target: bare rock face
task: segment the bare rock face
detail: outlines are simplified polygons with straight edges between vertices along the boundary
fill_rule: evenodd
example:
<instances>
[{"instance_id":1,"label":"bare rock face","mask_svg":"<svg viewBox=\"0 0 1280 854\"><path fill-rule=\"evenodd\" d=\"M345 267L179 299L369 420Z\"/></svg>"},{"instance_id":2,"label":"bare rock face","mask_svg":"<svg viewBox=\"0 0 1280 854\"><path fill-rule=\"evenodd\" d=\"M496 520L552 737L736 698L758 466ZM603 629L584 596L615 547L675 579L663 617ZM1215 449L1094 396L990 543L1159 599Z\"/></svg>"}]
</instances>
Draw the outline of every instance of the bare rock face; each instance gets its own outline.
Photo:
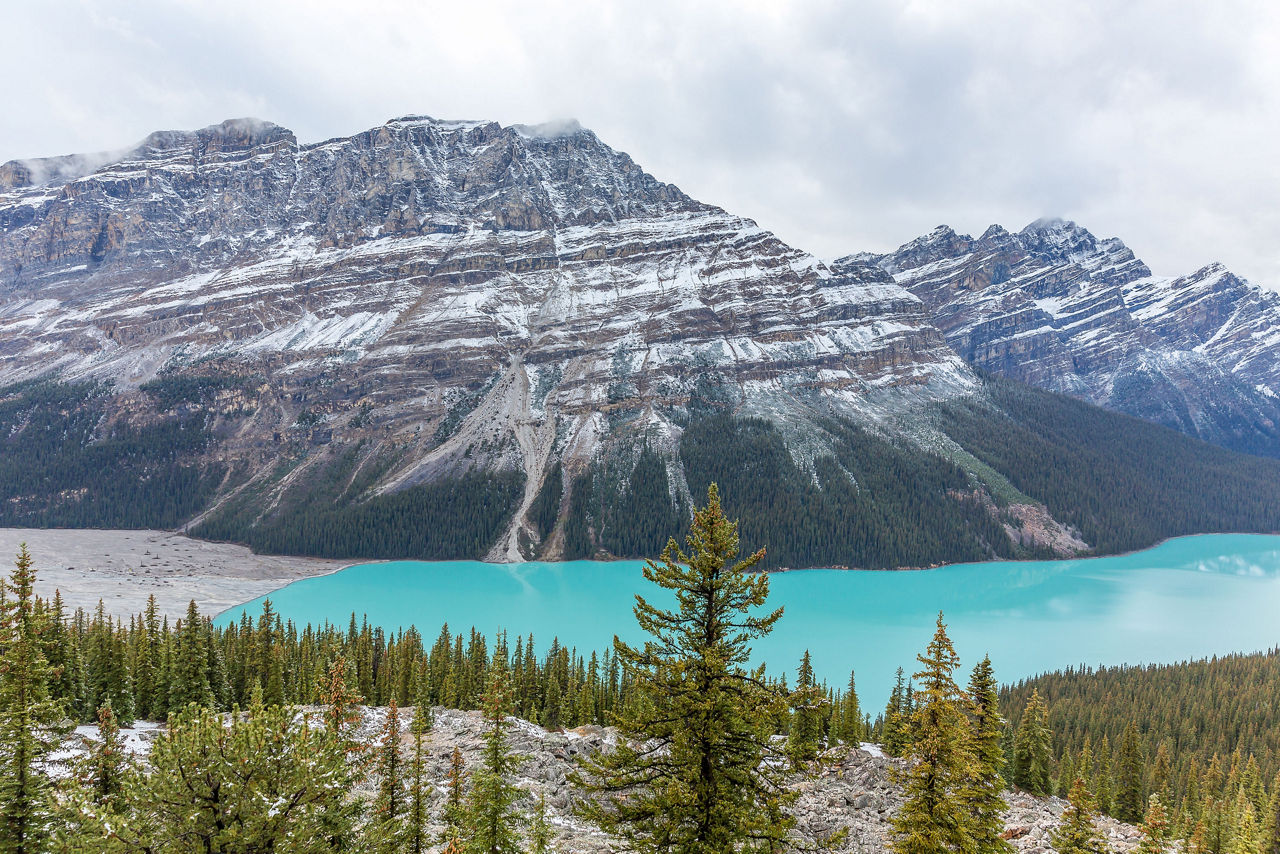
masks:
<instances>
[{"instance_id":1,"label":"bare rock face","mask_svg":"<svg viewBox=\"0 0 1280 854\"><path fill-rule=\"evenodd\" d=\"M977 239L942 226L885 256L852 256L833 265L874 263L924 301L952 347L969 362L1010 377L1160 423L1229 448L1280 456L1280 296L1256 287L1214 263L1182 278L1155 276L1119 239L1099 239L1073 222L1041 219L1015 234L993 225Z\"/></svg>"},{"instance_id":2,"label":"bare rock face","mask_svg":"<svg viewBox=\"0 0 1280 854\"><path fill-rule=\"evenodd\" d=\"M928 319L923 302L874 265L830 267L744 219L690 198L576 125L530 127L406 117L348 138L301 146L290 131L270 123L240 119L192 132L157 132L127 152L16 162L0 166L0 385L46 376L112 381L119 418L146 420L156 404L136 387L158 377L239 377L208 406L217 458L267 473L303 427L303 443L382 460L369 490L382 493L476 469L524 473L524 497L492 559L526 557L536 536L525 516L555 461L574 473L625 434L669 445L681 430L673 417L700 388L713 387L741 412L799 423L834 413L863 418L971 391L975 380Z\"/></svg>"}]
</instances>

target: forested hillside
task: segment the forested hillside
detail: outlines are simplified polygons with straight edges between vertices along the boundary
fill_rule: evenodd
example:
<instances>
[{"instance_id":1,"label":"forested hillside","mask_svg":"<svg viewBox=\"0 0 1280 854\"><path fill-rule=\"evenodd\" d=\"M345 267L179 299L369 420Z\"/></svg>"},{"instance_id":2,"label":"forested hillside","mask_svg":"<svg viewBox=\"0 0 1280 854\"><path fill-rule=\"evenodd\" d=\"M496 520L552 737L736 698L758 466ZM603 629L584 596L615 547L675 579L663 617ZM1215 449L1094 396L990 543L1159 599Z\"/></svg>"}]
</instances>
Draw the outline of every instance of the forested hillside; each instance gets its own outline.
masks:
<instances>
[{"instance_id":1,"label":"forested hillside","mask_svg":"<svg viewBox=\"0 0 1280 854\"><path fill-rule=\"evenodd\" d=\"M1280 530L1280 461L1236 454L1158 426L989 375L981 395L921 412L913 428L924 441L877 432L834 418L815 421L810 437L822 451L798 461L780 427L767 419L737 417L728 406L689 410L674 452L641 445L638 454L605 454L574 475L556 460L527 511L529 547L543 557L640 557L655 554L690 515L683 487L698 495L712 481L725 484L727 513L742 520L744 542L769 544L764 567L840 566L876 569L1004 558L1051 558L1056 552L1043 542L1010 539L1020 524L1008 507L1042 501L1050 514L1101 555L1142 548L1174 535L1207 532ZM101 386L33 383L0 391L0 524L19 526L176 527L218 502L192 531L197 536L245 543L260 551L340 558L479 558L488 554L519 508L526 478L519 469L472 469L389 493L376 486L397 463L396 453L370 440L317 445L311 432L281 438L290 451L267 472L224 462L212 451L208 400L245 383L215 376L203 382L171 379L146 385L142 392L162 402L163 415L134 420L109 414Z\"/></svg>"},{"instance_id":2,"label":"forested hillside","mask_svg":"<svg viewBox=\"0 0 1280 854\"><path fill-rule=\"evenodd\" d=\"M206 506L223 477L223 466L202 456L211 438L201 413L178 412L140 424L108 417L107 389L96 383L61 384L49 382L32 382L0 390L0 526L69 527L174 528Z\"/></svg>"},{"instance_id":3,"label":"forested hillside","mask_svg":"<svg viewBox=\"0 0 1280 854\"><path fill-rule=\"evenodd\" d=\"M1104 410L1069 397L1043 391L991 375L984 376L985 400L943 408L943 426L947 434L1029 496L1045 503L1055 518L1078 528L1099 555L1146 547L1174 535L1213 532L1272 532L1280 529L1280 461L1231 452L1135 418Z\"/></svg>"},{"instance_id":4,"label":"forested hillside","mask_svg":"<svg viewBox=\"0 0 1280 854\"><path fill-rule=\"evenodd\" d=\"M1279 821L1280 788L1280 648L1263 653L1234 655L1176 664L1068 669L1027 680L1001 691L1001 709L1016 729L1033 691L1046 703L1055 758L1054 789L1063 794L1076 776L1083 776L1095 791L1102 809L1123 819L1132 818L1132 803L1145 804L1149 794L1158 794L1189 833L1202 819L1208 826L1236 821L1246 802L1260 820Z\"/></svg>"}]
</instances>

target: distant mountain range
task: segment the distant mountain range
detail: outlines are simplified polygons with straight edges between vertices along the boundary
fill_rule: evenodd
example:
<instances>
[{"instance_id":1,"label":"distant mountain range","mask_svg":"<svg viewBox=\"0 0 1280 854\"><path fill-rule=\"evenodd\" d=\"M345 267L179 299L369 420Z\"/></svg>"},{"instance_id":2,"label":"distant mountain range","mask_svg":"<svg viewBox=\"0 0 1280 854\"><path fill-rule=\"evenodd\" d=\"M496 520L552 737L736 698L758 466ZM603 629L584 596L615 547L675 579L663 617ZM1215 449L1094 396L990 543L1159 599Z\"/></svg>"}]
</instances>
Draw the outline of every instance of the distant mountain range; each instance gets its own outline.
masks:
<instances>
[{"instance_id":1,"label":"distant mountain range","mask_svg":"<svg viewBox=\"0 0 1280 854\"><path fill-rule=\"evenodd\" d=\"M1156 279L1117 241L1098 241L1069 223L1038 223L1016 236L993 228L977 242L942 229L887 256L853 256L828 265L742 218L690 198L576 125L533 127L406 117L348 138L301 146L286 128L242 119L192 132L158 132L126 152L5 163L0 175L0 524L174 526L267 549L344 556L484 557L503 560L653 553L676 531L711 479L721 483L749 541L771 543L771 565L891 566L1129 547L1191 530L1280 529L1280 469L977 373L968 363L1156 420L1234 448L1274 451L1276 300L1219 270L1177 280ZM1061 420L1081 419L1092 444L1054 432ZM1124 462L1123 447L1161 448L1159 461ZM1165 517L1143 504L1159 489L1179 512ZM989 444L995 435L1047 454L1048 460ZM1093 509L1091 496L1119 490L1130 498Z\"/></svg>"},{"instance_id":2,"label":"distant mountain range","mask_svg":"<svg viewBox=\"0 0 1280 854\"><path fill-rule=\"evenodd\" d=\"M993 372L1159 423L1227 448L1280 457L1280 295L1260 289L1215 263L1181 277L1157 276L1118 238L1101 240L1073 222L1051 219L1036 221L1016 234L994 225L976 239L943 226L883 256L860 254L838 261L836 267L872 263L923 300L953 349L966 360Z\"/></svg>"}]
</instances>

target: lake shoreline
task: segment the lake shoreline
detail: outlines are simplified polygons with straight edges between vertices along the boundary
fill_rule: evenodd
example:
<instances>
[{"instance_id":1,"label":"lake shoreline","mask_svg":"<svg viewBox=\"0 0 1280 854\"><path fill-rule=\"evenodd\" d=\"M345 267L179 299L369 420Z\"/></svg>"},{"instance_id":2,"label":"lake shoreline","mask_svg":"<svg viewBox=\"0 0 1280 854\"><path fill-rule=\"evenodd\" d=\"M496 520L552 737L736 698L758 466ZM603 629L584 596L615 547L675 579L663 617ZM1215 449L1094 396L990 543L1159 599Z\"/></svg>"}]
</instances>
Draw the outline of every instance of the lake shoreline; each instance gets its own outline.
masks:
<instances>
[{"instance_id":1,"label":"lake shoreline","mask_svg":"<svg viewBox=\"0 0 1280 854\"><path fill-rule=\"evenodd\" d=\"M333 574L352 567L416 559L330 559L291 555L259 554L240 544L194 538L181 533L148 529L0 528L0 547L15 555L19 544L26 540L34 558L38 576L37 593L48 598L59 589L69 612L80 606L91 612L101 598L107 613L123 618L142 612L150 595L156 595L160 613L176 618L185 613L188 602L193 598L203 614L215 617L303 580ZM758 570L770 576L811 572L870 573L922 573L952 567L1044 562L1053 563L1102 560L1142 553L1175 541L1207 534L1186 534L1167 538L1144 548L1116 554L1090 554L1050 559L1007 559L874 569L855 567L781 567ZM1216 532L1208 535L1280 536L1276 533L1240 532ZM614 558L584 562L602 565L630 562L636 558ZM491 563L483 561L450 560L430 563ZM520 563L504 562L493 566L516 566Z\"/></svg>"},{"instance_id":2,"label":"lake shoreline","mask_svg":"<svg viewBox=\"0 0 1280 854\"><path fill-rule=\"evenodd\" d=\"M759 648L760 662L789 671L808 648L814 652L815 667L833 684L846 682L851 668L877 686L891 684L893 666L910 664L927 643L939 610L944 612L958 651L970 663L989 651L996 658L999 677L1007 683L1066 666L1159 663L1270 648L1275 643L1273 613L1280 605L1280 536L1254 534L1174 537L1149 550L1085 560L1007 561L948 565L942 573L835 570L779 572L771 582L769 607L783 606L788 616ZM505 564L476 561L396 561L358 564L343 572L300 581L219 615L219 626L256 616L266 598L298 625L346 625L351 617L392 633L414 626L428 638L443 624L464 635L468 626L484 634L503 631L588 650L607 649L616 634L629 642L636 640L633 607L637 592L654 604L666 602L668 593L642 581L643 560Z\"/></svg>"}]
</instances>

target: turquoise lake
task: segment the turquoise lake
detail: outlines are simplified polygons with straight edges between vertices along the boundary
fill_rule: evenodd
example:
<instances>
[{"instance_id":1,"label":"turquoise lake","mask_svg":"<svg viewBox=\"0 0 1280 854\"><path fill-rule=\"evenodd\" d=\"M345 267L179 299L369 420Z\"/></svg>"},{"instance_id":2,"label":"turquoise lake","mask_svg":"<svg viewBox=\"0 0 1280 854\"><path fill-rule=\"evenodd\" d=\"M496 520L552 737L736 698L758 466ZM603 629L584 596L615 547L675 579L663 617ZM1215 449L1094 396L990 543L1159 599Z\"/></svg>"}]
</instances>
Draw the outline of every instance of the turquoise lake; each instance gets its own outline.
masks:
<instances>
[{"instance_id":1,"label":"turquoise lake","mask_svg":"<svg viewBox=\"0 0 1280 854\"><path fill-rule=\"evenodd\" d=\"M855 668L860 696L873 712L884 703L898 665L910 672L932 634L935 615L942 609L965 671L989 651L999 680L1007 682L1070 665L1168 662L1240 651L1258 651L1280 644L1280 535L1206 535L1175 539L1146 551L1115 557L1049 562L1002 562L956 565L927 571L885 572L810 570L772 574L770 604L786 607L774 633L756 646L756 659L792 672L807 647L819 676L842 685ZM512 635L533 633L541 654L554 636L583 652L607 647L615 634L634 641L639 636L631 610L637 592L656 602L663 593L641 577L641 561L498 564L455 561L363 564L293 584L269 595L279 613L299 624L329 622L346 627L352 611L389 630L415 624L430 643L446 620L455 633L474 626L491 635L500 628ZM261 598L223 613L216 621L223 624L261 611Z\"/></svg>"}]
</instances>

